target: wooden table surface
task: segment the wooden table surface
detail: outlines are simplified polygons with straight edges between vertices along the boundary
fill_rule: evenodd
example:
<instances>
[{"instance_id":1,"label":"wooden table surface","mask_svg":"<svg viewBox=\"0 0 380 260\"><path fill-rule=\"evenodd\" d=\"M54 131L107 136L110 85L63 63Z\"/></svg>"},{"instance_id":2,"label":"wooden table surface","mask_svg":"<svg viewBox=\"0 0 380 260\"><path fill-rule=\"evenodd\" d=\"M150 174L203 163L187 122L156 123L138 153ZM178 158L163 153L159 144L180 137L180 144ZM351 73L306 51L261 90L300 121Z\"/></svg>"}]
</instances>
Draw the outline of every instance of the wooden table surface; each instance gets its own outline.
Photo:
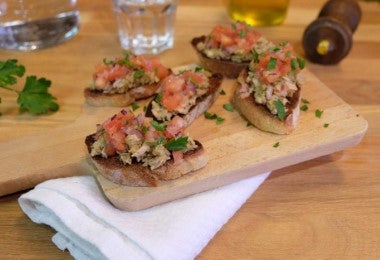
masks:
<instances>
[{"instance_id":1,"label":"wooden table surface","mask_svg":"<svg viewBox=\"0 0 380 260\"><path fill-rule=\"evenodd\" d=\"M360 144L355 147L273 172L259 189L215 236L199 255L199 259L281 259L288 258L337 259L380 258L380 151L380 4L376 2L359 2L363 12L362 20L355 34L353 47L349 55L339 65L325 66L307 63L309 70L328 86L369 122L368 131ZM118 42L115 22L110 1L98 0L80 0L81 26L79 34L72 40L53 48L32 52L19 52L0 50L0 60L15 58L27 68L26 74L49 78L53 81L51 93L59 98L60 110L50 115L35 117L25 114L18 114L15 94L1 90L0 142L36 133L73 122L80 114L83 102L82 91L89 83L94 65L104 57L112 57L120 55L122 51ZM17 201L22 192L0 197L0 259L20 259L24 258L41 259L70 259L70 253L59 251L50 240L54 232L51 228L33 223L19 208ZM159 56L170 67L196 62L196 56L189 46L190 39L208 32L214 24L228 22L223 1L181 1L177 13L174 48ZM277 42L286 40L291 42L299 54L303 55L301 40L304 29L317 15L324 0L312 1L292 0L286 21L280 26L257 29L270 39Z\"/></svg>"}]
</instances>

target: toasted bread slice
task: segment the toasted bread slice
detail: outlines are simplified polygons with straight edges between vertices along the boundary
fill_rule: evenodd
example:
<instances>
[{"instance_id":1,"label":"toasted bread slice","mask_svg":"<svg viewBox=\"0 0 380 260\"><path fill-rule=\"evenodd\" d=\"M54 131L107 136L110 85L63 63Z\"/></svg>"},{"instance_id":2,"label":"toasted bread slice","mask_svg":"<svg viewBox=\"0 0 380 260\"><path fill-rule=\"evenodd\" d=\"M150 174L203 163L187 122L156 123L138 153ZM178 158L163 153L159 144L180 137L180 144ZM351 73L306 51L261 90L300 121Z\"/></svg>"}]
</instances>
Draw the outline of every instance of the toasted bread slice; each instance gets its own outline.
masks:
<instances>
[{"instance_id":1,"label":"toasted bread slice","mask_svg":"<svg viewBox=\"0 0 380 260\"><path fill-rule=\"evenodd\" d=\"M179 114L179 116L183 118L186 122L188 127L193 121L207 110L215 101L219 94L220 87L222 83L223 77L220 73L213 73L209 79L209 88L207 92L203 95L197 98L195 105L191 107L191 108L187 114ZM152 118L157 121L163 121L158 119L154 115L152 111L152 103L155 99L154 97L149 103L147 107L145 115Z\"/></svg>"},{"instance_id":2,"label":"toasted bread slice","mask_svg":"<svg viewBox=\"0 0 380 260\"><path fill-rule=\"evenodd\" d=\"M89 88L85 88L84 93L85 99L87 103L93 106L107 106L122 107L127 106L133 103L138 100L147 98L153 96L159 87L159 83L155 84L137 87L129 90L128 92L120 94L106 94L101 91L97 90L92 90Z\"/></svg>"},{"instance_id":3,"label":"toasted bread slice","mask_svg":"<svg viewBox=\"0 0 380 260\"><path fill-rule=\"evenodd\" d=\"M176 179L191 172L195 171L205 166L207 162L207 157L201 142L195 141L197 147L195 150L191 150L185 153L183 159L180 163L174 163L173 159L168 160L161 166L152 170L148 167L144 166L140 163L135 162L129 165L126 165L122 163L118 156L112 156L107 158L97 155L89 158L96 169L102 176L115 183L122 185L144 187L152 187L159 186L162 182ZM91 147L95 140L95 133L86 137L85 141L89 154L91 151Z\"/></svg>"},{"instance_id":4,"label":"toasted bread slice","mask_svg":"<svg viewBox=\"0 0 380 260\"><path fill-rule=\"evenodd\" d=\"M219 73L226 77L231 78L237 78L240 72L244 69L249 66L249 61L240 63L229 60L217 59L213 59L208 57L202 52L197 48L197 45L202 42L206 42L206 36L202 35L204 36L197 37L192 39L191 44L195 50L198 56L201 65L205 68L213 72L214 73Z\"/></svg>"},{"instance_id":5,"label":"toasted bread slice","mask_svg":"<svg viewBox=\"0 0 380 260\"><path fill-rule=\"evenodd\" d=\"M238 82L238 86L234 94L233 99L234 107L251 123L259 129L265 131L278 134L290 134L296 128L299 116L300 108L300 93L301 91L299 87L297 91L289 99L290 103L286 104L287 112L285 117L283 121L280 120L278 116L271 113L264 105L256 103L252 93L251 95L245 98L241 97L239 89L241 87ZM246 78L248 72L245 70L241 72L241 77Z\"/></svg>"}]
</instances>

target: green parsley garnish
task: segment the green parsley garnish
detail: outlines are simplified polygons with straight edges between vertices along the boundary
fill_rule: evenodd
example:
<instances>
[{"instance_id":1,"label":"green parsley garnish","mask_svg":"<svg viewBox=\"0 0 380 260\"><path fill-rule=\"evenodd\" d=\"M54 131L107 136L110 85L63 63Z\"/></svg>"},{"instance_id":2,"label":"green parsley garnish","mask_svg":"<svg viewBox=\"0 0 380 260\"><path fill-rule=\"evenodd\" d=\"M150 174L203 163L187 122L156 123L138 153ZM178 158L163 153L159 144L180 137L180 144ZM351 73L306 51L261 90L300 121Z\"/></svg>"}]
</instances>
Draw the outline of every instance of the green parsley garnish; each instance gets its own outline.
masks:
<instances>
[{"instance_id":1,"label":"green parsley garnish","mask_svg":"<svg viewBox=\"0 0 380 260\"><path fill-rule=\"evenodd\" d=\"M145 75L145 71L142 70L138 70L134 72L133 77L137 79L138 78L140 78L144 76Z\"/></svg>"},{"instance_id":2,"label":"green parsley garnish","mask_svg":"<svg viewBox=\"0 0 380 260\"><path fill-rule=\"evenodd\" d=\"M203 70L203 68L198 66L196 67L195 67L194 71L197 72L199 72Z\"/></svg>"},{"instance_id":3,"label":"green parsley garnish","mask_svg":"<svg viewBox=\"0 0 380 260\"><path fill-rule=\"evenodd\" d=\"M283 104L280 100L275 100L274 103L275 106L277 111L278 118L282 121L286 118L285 117L286 113L285 108Z\"/></svg>"},{"instance_id":4,"label":"green parsley garnish","mask_svg":"<svg viewBox=\"0 0 380 260\"><path fill-rule=\"evenodd\" d=\"M271 57L267 66L267 70L269 71L274 69L276 68L277 60L276 58L272 57Z\"/></svg>"},{"instance_id":5,"label":"green parsley garnish","mask_svg":"<svg viewBox=\"0 0 380 260\"><path fill-rule=\"evenodd\" d=\"M165 130L167 126L164 122L160 123L156 121L153 120L149 123L158 131L163 131Z\"/></svg>"},{"instance_id":6,"label":"green parsley garnish","mask_svg":"<svg viewBox=\"0 0 380 260\"><path fill-rule=\"evenodd\" d=\"M325 128L327 128L329 125L330 124L326 123L322 126Z\"/></svg>"},{"instance_id":7,"label":"green parsley garnish","mask_svg":"<svg viewBox=\"0 0 380 260\"><path fill-rule=\"evenodd\" d=\"M24 88L20 91L15 89L9 86L17 83L17 79L16 77L20 78L24 76L25 70L25 66L17 64L17 60L13 59L10 59L4 62L0 60L0 88L6 89L18 94L17 102L19 105L19 112L27 111L33 114L44 114L50 111L56 111L59 109L59 105L55 102L56 98L49 93L48 94L48 89L51 85L51 81L44 78L38 78L35 76L27 76L25 81Z\"/></svg>"},{"instance_id":8,"label":"green parsley garnish","mask_svg":"<svg viewBox=\"0 0 380 260\"><path fill-rule=\"evenodd\" d=\"M232 112L234 109L234 108L233 104L229 103L227 103L223 105L223 108L228 111Z\"/></svg>"},{"instance_id":9,"label":"green parsley garnish","mask_svg":"<svg viewBox=\"0 0 380 260\"><path fill-rule=\"evenodd\" d=\"M302 111L307 111L308 109L308 105L305 104L301 106L300 109Z\"/></svg>"},{"instance_id":10,"label":"green parsley garnish","mask_svg":"<svg viewBox=\"0 0 380 260\"><path fill-rule=\"evenodd\" d=\"M297 60L298 64L300 69L304 69L305 65L305 60L301 58L298 57Z\"/></svg>"},{"instance_id":11,"label":"green parsley garnish","mask_svg":"<svg viewBox=\"0 0 380 260\"><path fill-rule=\"evenodd\" d=\"M287 45L288 43L288 41L283 41L279 43L280 47L281 45L282 47Z\"/></svg>"},{"instance_id":12,"label":"green parsley garnish","mask_svg":"<svg viewBox=\"0 0 380 260\"><path fill-rule=\"evenodd\" d=\"M246 30L241 30L239 33L240 38L244 38L246 35Z\"/></svg>"},{"instance_id":13,"label":"green parsley garnish","mask_svg":"<svg viewBox=\"0 0 380 260\"><path fill-rule=\"evenodd\" d=\"M223 123L224 119L224 118L217 116L215 113L213 114L210 113L206 111L205 110L204 115L206 119L214 120L214 119L216 120L216 124L220 124Z\"/></svg>"},{"instance_id":14,"label":"green parsley garnish","mask_svg":"<svg viewBox=\"0 0 380 260\"><path fill-rule=\"evenodd\" d=\"M254 63L259 63L259 55L257 51L256 52L255 48L252 49L253 59Z\"/></svg>"},{"instance_id":15,"label":"green parsley garnish","mask_svg":"<svg viewBox=\"0 0 380 260\"><path fill-rule=\"evenodd\" d=\"M293 71L297 69L298 65L297 61L294 57L292 60L291 58L291 68Z\"/></svg>"},{"instance_id":16,"label":"green parsley garnish","mask_svg":"<svg viewBox=\"0 0 380 260\"><path fill-rule=\"evenodd\" d=\"M161 92L159 92L154 99L156 102L160 103L162 100L163 93Z\"/></svg>"},{"instance_id":17,"label":"green parsley garnish","mask_svg":"<svg viewBox=\"0 0 380 260\"><path fill-rule=\"evenodd\" d=\"M155 147L161 144L164 144L166 140L162 135L159 139L159 140L152 142L148 142L146 143L152 147Z\"/></svg>"},{"instance_id":18,"label":"green parsley garnish","mask_svg":"<svg viewBox=\"0 0 380 260\"><path fill-rule=\"evenodd\" d=\"M132 103L131 105L132 111L134 111L138 109L139 107L139 105L135 103Z\"/></svg>"},{"instance_id":19,"label":"green parsley garnish","mask_svg":"<svg viewBox=\"0 0 380 260\"><path fill-rule=\"evenodd\" d=\"M223 89L218 93L221 95L226 95L226 93Z\"/></svg>"},{"instance_id":20,"label":"green parsley garnish","mask_svg":"<svg viewBox=\"0 0 380 260\"><path fill-rule=\"evenodd\" d=\"M305 104L309 104L310 103L307 99L301 98L301 102Z\"/></svg>"},{"instance_id":21,"label":"green parsley garnish","mask_svg":"<svg viewBox=\"0 0 380 260\"><path fill-rule=\"evenodd\" d=\"M321 118L322 115L324 111L322 110L317 109L316 111L315 109L315 116L319 118Z\"/></svg>"},{"instance_id":22,"label":"green parsley garnish","mask_svg":"<svg viewBox=\"0 0 380 260\"><path fill-rule=\"evenodd\" d=\"M221 117L217 117L216 120L216 124L218 125L223 123L225 119Z\"/></svg>"},{"instance_id":23,"label":"green parsley garnish","mask_svg":"<svg viewBox=\"0 0 380 260\"><path fill-rule=\"evenodd\" d=\"M269 49L272 50L270 51L276 52L280 50L281 49L276 46L273 47Z\"/></svg>"},{"instance_id":24,"label":"green parsley garnish","mask_svg":"<svg viewBox=\"0 0 380 260\"><path fill-rule=\"evenodd\" d=\"M114 61L112 60L108 60L105 58L103 58L103 63L106 65L113 65L114 63Z\"/></svg>"},{"instance_id":25,"label":"green parsley garnish","mask_svg":"<svg viewBox=\"0 0 380 260\"><path fill-rule=\"evenodd\" d=\"M187 148L188 138L187 136L183 136L185 137L181 137L174 139L172 139L167 142L164 144L165 148L166 148L170 151L181 151L186 149Z\"/></svg>"},{"instance_id":26,"label":"green parsley garnish","mask_svg":"<svg viewBox=\"0 0 380 260\"><path fill-rule=\"evenodd\" d=\"M280 143L279 142L275 142L277 143L273 144L274 149L275 148L279 147Z\"/></svg>"},{"instance_id":27,"label":"green parsley garnish","mask_svg":"<svg viewBox=\"0 0 380 260\"><path fill-rule=\"evenodd\" d=\"M143 110L143 112L146 112L147 111L147 107L148 106L144 105Z\"/></svg>"}]
</instances>

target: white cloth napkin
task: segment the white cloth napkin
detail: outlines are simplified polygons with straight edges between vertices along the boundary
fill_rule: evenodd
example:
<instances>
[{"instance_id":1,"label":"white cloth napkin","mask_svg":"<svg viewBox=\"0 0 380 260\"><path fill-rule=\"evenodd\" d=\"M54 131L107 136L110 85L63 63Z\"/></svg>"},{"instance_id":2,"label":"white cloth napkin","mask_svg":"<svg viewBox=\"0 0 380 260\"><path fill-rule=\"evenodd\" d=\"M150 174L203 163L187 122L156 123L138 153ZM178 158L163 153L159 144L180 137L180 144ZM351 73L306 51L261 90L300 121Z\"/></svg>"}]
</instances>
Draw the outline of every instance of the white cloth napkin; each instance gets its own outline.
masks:
<instances>
[{"instance_id":1,"label":"white cloth napkin","mask_svg":"<svg viewBox=\"0 0 380 260\"><path fill-rule=\"evenodd\" d=\"M89 176L82 176L50 180L38 185L32 190L22 195L19 199L19 203L22 209L34 222L48 225L57 231L52 240L60 250L68 249L73 257L79 259L194 259L216 233L252 194L269 175L269 173L264 173L248 179L209 191L193 195L189 197L136 212L127 212L116 209L107 201L99 189L93 177Z\"/></svg>"}]
</instances>

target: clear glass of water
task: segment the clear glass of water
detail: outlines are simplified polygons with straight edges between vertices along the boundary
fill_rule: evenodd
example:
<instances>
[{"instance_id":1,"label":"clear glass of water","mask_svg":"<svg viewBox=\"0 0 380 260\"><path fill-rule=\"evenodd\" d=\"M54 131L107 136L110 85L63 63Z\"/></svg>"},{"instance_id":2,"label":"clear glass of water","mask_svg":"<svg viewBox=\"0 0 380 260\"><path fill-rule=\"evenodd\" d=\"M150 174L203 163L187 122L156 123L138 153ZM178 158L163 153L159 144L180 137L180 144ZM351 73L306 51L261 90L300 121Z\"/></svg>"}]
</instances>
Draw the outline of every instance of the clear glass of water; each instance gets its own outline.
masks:
<instances>
[{"instance_id":1,"label":"clear glass of water","mask_svg":"<svg viewBox=\"0 0 380 260\"><path fill-rule=\"evenodd\" d=\"M135 54L157 54L173 47L174 39L174 28L175 18L178 0L113 0L113 7L118 26L119 39L123 49L129 50Z\"/></svg>"},{"instance_id":2,"label":"clear glass of water","mask_svg":"<svg viewBox=\"0 0 380 260\"><path fill-rule=\"evenodd\" d=\"M79 29L79 13L76 0L0 0L0 48L27 51L54 46L71 38L77 34Z\"/></svg>"}]
</instances>

